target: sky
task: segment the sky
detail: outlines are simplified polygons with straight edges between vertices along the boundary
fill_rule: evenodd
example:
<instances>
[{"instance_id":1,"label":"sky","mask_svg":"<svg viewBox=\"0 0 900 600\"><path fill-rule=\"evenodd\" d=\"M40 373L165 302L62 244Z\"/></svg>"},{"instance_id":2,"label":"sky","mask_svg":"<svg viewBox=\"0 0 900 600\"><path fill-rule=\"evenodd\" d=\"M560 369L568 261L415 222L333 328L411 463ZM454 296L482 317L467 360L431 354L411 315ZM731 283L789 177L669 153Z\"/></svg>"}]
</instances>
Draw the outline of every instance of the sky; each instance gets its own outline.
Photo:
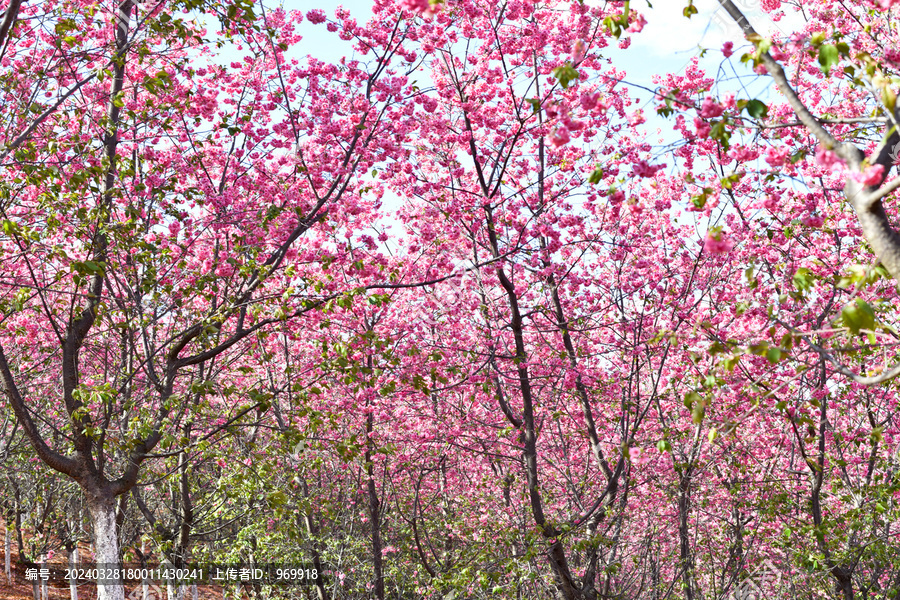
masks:
<instances>
[{"instance_id":1,"label":"sky","mask_svg":"<svg viewBox=\"0 0 900 600\"><path fill-rule=\"evenodd\" d=\"M739 98L756 98L768 103L774 92L770 78L756 76L748 66L740 63L739 56L752 46L743 38L743 33L718 4L717 0L693 0L698 13L687 19L682 12L689 0L631 0L631 7L643 14L648 22L640 33L629 34L632 38L630 48L622 50L613 43L603 52L618 69L626 72L625 81L631 97L637 99L636 108L642 107L646 120L647 142L659 148L659 162L667 162L665 145L682 139L673 131L672 122L655 114L656 105L651 90L657 87L653 76L669 73L681 73L700 52L701 48L709 50L699 60L699 66L714 77L721 68L726 72L715 77L719 83L718 94L733 90ZM327 62L335 62L352 52L350 43L341 40L322 25L315 25L305 19L298 30L304 40L288 53L297 56L310 55ZM801 29L803 21L796 13L789 13L776 22L759 8L760 0L733 0L758 32L767 36L775 32L789 33ZM318 8L332 16L337 5L328 5L316 0L284 0L283 5L286 10L298 9L304 12ZM345 0L340 4L361 23L367 20L373 4L372 0ZM726 40L735 44L735 54L728 61L720 52ZM397 203L393 197L385 197L385 209ZM230 62L230 56L219 58ZM585 0L589 3L604 0Z\"/></svg>"},{"instance_id":2,"label":"sky","mask_svg":"<svg viewBox=\"0 0 900 600\"><path fill-rule=\"evenodd\" d=\"M615 62L624 66L628 72L643 84L649 83L653 73L676 72L687 64L700 47L718 51L727 40L735 41L735 47L740 47L743 36L739 27L733 23L719 6L717 0L693 0L698 13L688 20L681 14L688 0L632 0L632 8L641 12L648 22L641 33L633 36L632 46L626 52L613 48L608 54ZM335 60L346 54L346 47L333 35L327 33L323 27L304 22L301 31L305 42L300 52L312 54L318 58ZM799 29L803 21L794 13L789 13L777 23L759 8L760 0L735 0L735 4L745 13L754 27L764 35L777 31L790 32ZM341 3L360 22L365 21L373 4L371 0L346 0ZM305 12L314 8L324 8L327 13L334 13L320 2L305 0L285 0L285 9L299 9ZM710 66L722 58L721 52L710 52Z\"/></svg>"},{"instance_id":3,"label":"sky","mask_svg":"<svg viewBox=\"0 0 900 600\"><path fill-rule=\"evenodd\" d=\"M709 50L700 61L701 68L714 75L721 67L726 70L726 77L716 77L720 81L732 76L736 93L743 84L738 78L743 77L756 88L744 91L742 98L749 92L765 102L772 89L766 78L756 78L738 59L742 52L737 51L730 61L725 61L720 49L726 41L734 41L736 50L748 45L741 30L719 6L717 0L693 0L698 13L688 20L681 13L689 0L631 0L631 7L645 15L647 23L642 32L633 35L630 49L622 50L613 45L604 51L616 67L627 72L626 84L636 84L629 90L632 96L639 99L642 105L650 103L652 94L640 87L655 88L654 75L682 72L702 47ZM304 41L289 53L297 55L309 54L324 61L335 62L351 52L350 43L343 41L320 25L305 20L299 28ZM776 23L760 9L760 0L735 0L735 4L743 11L757 31L766 36L776 31L789 32L799 30L803 21L785 5L786 15ZM298 9L304 12L318 8L332 16L337 5L328 5L318 0L283 0L282 4L287 10ZM360 22L366 21L373 5L372 0L344 0L341 4ZM652 110L645 111L648 120L656 118ZM658 126L665 130L672 128L660 121ZM586 0L589 4L605 0ZM219 57L230 62L232 57Z\"/></svg>"},{"instance_id":4,"label":"sky","mask_svg":"<svg viewBox=\"0 0 900 600\"><path fill-rule=\"evenodd\" d=\"M699 59L699 66L713 76L722 68L726 74L715 78L720 82L719 92L734 91L739 97L759 99L767 103L773 93L771 79L758 77L739 61L741 54L751 48L740 27L735 24L715 0L693 0L698 13L689 19L684 17L682 12L688 0L651 0L653 7L647 6L647 0L632 0L632 7L645 15L647 23L639 34L633 35L631 45L627 50L611 49L606 53L617 67L626 71L626 82L654 88L653 76L668 73L682 73L703 47L709 51ZM760 0L734 0L758 33L767 36L779 32L787 34L802 28L803 19L794 12L787 12L777 23L759 8ZM734 42L735 54L727 61L721 51L726 41ZM645 102L650 100L651 94L633 86L629 93ZM646 110L648 121L656 119L663 130L671 129L671 124L666 125Z\"/></svg>"},{"instance_id":5,"label":"sky","mask_svg":"<svg viewBox=\"0 0 900 600\"><path fill-rule=\"evenodd\" d=\"M720 50L726 41L733 41L738 51L743 46L749 48L741 30L719 6L717 0L693 0L698 13L689 20L681 14L688 0L632 0L631 7L646 16L647 24L639 34L633 34L630 49L621 50L613 45L604 52L616 67L627 72L626 84L634 84L628 92L640 101L638 106L646 106L645 113L650 131L659 131L662 138L651 140L656 143L672 141L671 124L656 116L651 93L641 88L655 88L654 75L682 72L702 47L709 50L700 61L700 67L713 75L720 69L725 69L726 77L716 77L721 82L731 80L738 97L755 97L767 103L772 93L771 81L757 77L746 66L739 63L740 50L726 62ZM349 52L349 45L326 31L324 27L304 21L299 31L305 39L297 50L298 54L310 54L325 61L336 61ZM786 15L776 23L760 7L760 0L735 0L735 4L742 10L756 30L765 36L777 31L788 33L800 29L803 21L785 5ZM341 3L358 21L365 22L372 6L372 0L345 0ZM333 15L333 8L325 8L321 2L306 0L284 0L285 9L299 9L305 12L314 8L322 8ZM603 0L586 0L590 3Z\"/></svg>"}]
</instances>

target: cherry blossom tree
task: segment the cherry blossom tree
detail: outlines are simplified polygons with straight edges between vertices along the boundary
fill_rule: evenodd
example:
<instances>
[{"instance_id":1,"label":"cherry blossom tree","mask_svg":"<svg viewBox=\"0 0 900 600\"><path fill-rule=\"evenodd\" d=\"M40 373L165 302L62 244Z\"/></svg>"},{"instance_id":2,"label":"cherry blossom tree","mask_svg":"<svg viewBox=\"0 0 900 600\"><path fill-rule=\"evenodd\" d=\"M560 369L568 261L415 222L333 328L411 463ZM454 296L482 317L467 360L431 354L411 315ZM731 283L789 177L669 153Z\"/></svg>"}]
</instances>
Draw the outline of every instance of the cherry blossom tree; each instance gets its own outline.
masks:
<instances>
[{"instance_id":1,"label":"cherry blossom tree","mask_svg":"<svg viewBox=\"0 0 900 600\"><path fill-rule=\"evenodd\" d=\"M309 58L302 63L284 54L300 40L293 30L304 15L235 3L222 12L222 31L209 33L179 12L216 6L125 3L108 5L54 3L22 7L15 2L6 13L4 59L5 122L3 188L3 335L0 365L4 393L36 453L45 464L75 480L85 493L93 524L96 563L111 566L120 563L115 502L137 484L143 462L192 443L195 414L204 402L223 401L242 379L220 369L254 342L255 334L278 322L298 318L346 291L339 281L324 292L313 273L322 258L321 242L298 247L316 226L333 235L356 228L379 203L363 195L360 175L395 154L407 119L395 104L409 89L387 60L401 51L405 33L403 17L367 30L345 15L338 34L355 41L368 60L331 65ZM243 52L243 59L228 66L217 64L214 49L224 44ZM122 584L108 581L99 586L101 598L123 598ZM306 17L315 24L325 18L315 9ZM242 410L246 414L266 404L259 399Z\"/></svg>"},{"instance_id":2,"label":"cherry blossom tree","mask_svg":"<svg viewBox=\"0 0 900 600\"><path fill-rule=\"evenodd\" d=\"M299 13L252 3L134 4L10 3L0 24L3 139L0 179L0 382L11 413L3 432L4 460L45 465L69 478L15 471L7 507L42 530L24 528L36 546L70 545L78 527L61 522L74 480L92 520L96 563L113 565L151 538L170 561L309 561L331 574L308 591L317 598L732 598L761 590L777 597L893 597L900 586L895 529L898 508L895 277L900 269L890 200L897 149L894 2L762 1L761 9L774 18L797 7L805 25L793 34L762 38L736 1L718 2L747 35L722 47L722 60L773 86L771 98L757 98L707 67L715 51L705 50L682 71L658 74L649 103L638 103L613 52L625 52L655 13L631 2L376 1L363 25L343 8ZM302 57L301 21L353 48L337 62ZM661 149L648 132L669 123L679 143ZM123 599L124 587L107 581L99 597ZM219 22L207 32L191 15Z\"/></svg>"}]
</instances>

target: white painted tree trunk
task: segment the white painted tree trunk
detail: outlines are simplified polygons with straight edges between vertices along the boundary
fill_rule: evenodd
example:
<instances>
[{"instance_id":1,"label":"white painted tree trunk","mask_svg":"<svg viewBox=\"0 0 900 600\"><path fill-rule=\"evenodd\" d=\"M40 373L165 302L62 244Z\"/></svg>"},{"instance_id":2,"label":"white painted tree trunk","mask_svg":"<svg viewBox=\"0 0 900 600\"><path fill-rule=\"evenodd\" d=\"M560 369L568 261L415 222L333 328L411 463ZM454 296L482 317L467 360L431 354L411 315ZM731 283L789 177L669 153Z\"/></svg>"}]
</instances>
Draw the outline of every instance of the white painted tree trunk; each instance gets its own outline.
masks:
<instances>
[{"instance_id":1,"label":"white painted tree trunk","mask_svg":"<svg viewBox=\"0 0 900 600\"><path fill-rule=\"evenodd\" d=\"M48 584L47 580L43 579L41 581L41 600L48 600ZM40 560L40 567L42 571L46 568L46 555L41 553Z\"/></svg>"},{"instance_id":2,"label":"white painted tree trunk","mask_svg":"<svg viewBox=\"0 0 900 600\"><path fill-rule=\"evenodd\" d=\"M146 558L148 554L148 541L146 538L142 538L141 545L141 552L143 557L141 567L143 568L147 568ZM146 578L142 580L142 600L150 600L150 581ZM156 600L162 600L160 599L153 599Z\"/></svg>"},{"instance_id":3,"label":"white painted tree trunk","mask_svg":"<svg viewBox=\"0 0 900 600\"><path fill-rule=\"evenodd\" d=\"M179 583L176 583L173 579L167 583L167 594L168 600L183 600L187 589L187 585Z\"/></svg>"},{"instance_id":4,"label":"white painted tree trunk","mask_svg":"<svg viewBox=\"0 0 900 600\"><path fill-rule=\"evenodd\" d=\"M117 534L115 500L110 498L107 502L95 501L90 508L94 532L94 544L95 562L98 569L118 569L120 565L120 557ZM102 582L98 581L98 593L97 600L125 600L125 592L122 580L108 580Z\"/></svg>"},{"instance_id":5,"label":"white painted tree trunk","mask_svg":"<svg viewBox=\"0 0 900 600\"><path fill-rule=\"evenodd\" d=\"M9 524L7 521L5 528L5 573L9 584L11 584L11 538Z\"/></svg>"},{"instance_id":6,"label":"white painted tree trunk","mask_svg":"<svg viewBox=\"0 0 900 600\"><path fill-rule=\"evenodd\" d=\"M78 551L76 546L69 554L68 558L70 569L77 569L78 559ZM78 591L76 578L70 578L70 600L78 600Z\"/></svg>"},{"instance_id":7,"label":"white painted tree trunk","mask_svg":"<svg viewBox=\"0 0 900 600\"><path fill-rule=\"evenodd\" d=\"M183 600L187 589L187 585L173 579L168 579L167 582L167 591L166 589L167 600ZM163 564L164 568L175 568L174 564L166 558Z\"/></svg>"}]
</instances>

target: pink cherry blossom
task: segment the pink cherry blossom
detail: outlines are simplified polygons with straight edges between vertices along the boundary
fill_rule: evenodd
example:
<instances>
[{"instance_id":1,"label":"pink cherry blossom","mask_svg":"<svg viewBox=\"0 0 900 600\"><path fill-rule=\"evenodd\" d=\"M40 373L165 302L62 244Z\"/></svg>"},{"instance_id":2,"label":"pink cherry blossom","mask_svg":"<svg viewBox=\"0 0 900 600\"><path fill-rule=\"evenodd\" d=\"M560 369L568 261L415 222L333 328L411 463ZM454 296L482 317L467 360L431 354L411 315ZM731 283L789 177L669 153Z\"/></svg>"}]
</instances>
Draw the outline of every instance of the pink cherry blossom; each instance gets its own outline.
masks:
<instances>
[{"instance_id":1,"label":"pink cherry blossom","mask_svg":"<svg viewBox=\"0 0 900 600\"><path fill-rule=\"evenodd\" d=\"M630 33L637 33L641 32L643 28L647 23L647 22L644 16L639 14L634 18L632 19L630 24L627 30Z\"/></svg>"},{"instance_id":2,"label":"pink cherry blossom","mask_svg":"<svg viewBox=\"0 0 900 600\"><path fill-rule=\"evenodd\" d=\"M699 112L700 116L707 119L721 116L724 112L724 107L719 104L713 99L710 97L706 97L703 102Z\"/></svg>"},{"instance_id":3,"label":"pink cherry blossom","mask_svg":"<svg viewBox=\"0 0 900 600\"><path fill-rule=\"evenodd\" d=\"M704 240L703 248L707 252L714 255L722 254L730 252L733 248L732 244L721 232L713 234L707 234Z\"/></svg>"},{"instance_id":4,"label":"pink cherry blossom","mask_svg":"<svg viewBox=\"0 0 900 600\"><path fill-rule=\"evenodd\" d=\"M568 128L562 126L556 128L550 138L550 142L553 146L558 148L570 143L570 133Z\"/></svg>"},{"instance_id":5,"label":"pink cherry blossom","mask_svg":"<svg viewBox=\"0 0 900 600\"><path fill-rule=\"evenodd\" d=\"M864 172L856 172L852 174L853 179L866 186L870 187L874 187L879 185L883 179L885 170L884 166L880 164L865 166Z\"/></svg>"}]
</instances>

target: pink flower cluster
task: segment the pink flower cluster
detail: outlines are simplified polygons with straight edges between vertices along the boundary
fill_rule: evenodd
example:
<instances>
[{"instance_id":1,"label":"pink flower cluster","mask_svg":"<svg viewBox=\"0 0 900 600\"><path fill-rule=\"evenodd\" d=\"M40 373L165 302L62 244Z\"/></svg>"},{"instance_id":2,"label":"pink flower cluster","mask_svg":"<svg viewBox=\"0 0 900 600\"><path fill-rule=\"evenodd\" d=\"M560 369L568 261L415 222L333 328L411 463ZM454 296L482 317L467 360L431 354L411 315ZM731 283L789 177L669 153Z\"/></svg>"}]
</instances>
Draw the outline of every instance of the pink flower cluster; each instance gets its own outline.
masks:
<instances>
[{"instance_id":1,"label":"pink flower cluster","mask_svg":"<svg viewBox=\"0 0 900 600\"><path fill-rule=\"evenodd\" d=\"M651 178L659 171L666 167L665 163L655 165L651 165L645 160L641 160L633 165L633 172L635 176L645 178Z\"/></svg>"},{"instance_id":2,"label":"pink flower cluster","mask_svg":"<svg viewBox=\"0 0 900 600\"><path fill-rule=\"evenodd\" d=\"M884 177L884 169L883 165L878 164L868 166L861 172L855 172L852 176L854 180L868 187L874 187L879 185L882 181Z\"/></svg>"},{"instance_id":3,"label":"pink flower cluster","mask_svg":"<svg viewBox=\"0 0 900 600\"><path fill-rule=\"evenodd\" d=\"M704 241L703 250L711 254L716 255L727 253L732 250L733 246L731 242L720 232L716 233L708 233Z\"/></svg>"},{"instance_id":4,"label":"pink flower cluster","mask_svg":"<svg viewBox=\"0 0 900 600\"><path fill-rule=\"evenodd\" d=\"M400 0L401 7L417 14L430 15L435 13L440 5L438 4L433 4L427 0Z\"/></svg>"},{"instance_id":5,"label":"pink flower cluster","mask_svg":"<svg viewBox=\"0 0 900 600\"><path fill-rule=\"evenodd\" d=\"M641 32L643 28L647 23L647 22L643 15L638 14L631 22L629 26L626 31L630 33L637 33Z\"/></svg>"},{"instance_id":6,"label":"pink flower cluster","mask_svg":"<svg viewBox=\"0 0 900 600\"><path fill-rule=\"evenodd\" d=\"M699 113L702 118L716 118L720 116L724 113L724 107L718 103L711 97L706 97L701 106Z\"/></svg>"},{"instance_id":7,"label":"pink flower cluster","mask_svg":"<svg viewBox=\"0 0 900 600\"><path fill-rule=\"evenodd\" d=\"M789 153L787 149L782 147L769 147L766 152L765 160L771 167L778 167L782 166L788 162Z\"/></svg>"},{"instance_id":8,"label":"pink flower cluster","mask_svg":"<svg viewBox=\"0 0 900 600\"><path fill-rule=\"evenodd\" d=\"M578 132L585 129L585 123L574 117L571 109L567 101L558 102L549 100L544 107L545 116L550 120L559 119L558 123L548 136L548 142L556 148L562 147L570 142L572 137L572 132ZM604 115L608 109L608 104L601 97L600 92L583 91L579 96L577 106L586 112L591 112L598 115Z\"/></svg>"},{"instance_id":9,"label":"pink flower cluster","mask_svg":"<svg viewBox=\"0 0 900 600\"><path fill-rule=\"evenodd\" d=\"M815 157L818 164L833 172L842 170L845 166L845 163L833 151L820 146L818 146L816 152Z\"/></svg>"}]
</instances>

